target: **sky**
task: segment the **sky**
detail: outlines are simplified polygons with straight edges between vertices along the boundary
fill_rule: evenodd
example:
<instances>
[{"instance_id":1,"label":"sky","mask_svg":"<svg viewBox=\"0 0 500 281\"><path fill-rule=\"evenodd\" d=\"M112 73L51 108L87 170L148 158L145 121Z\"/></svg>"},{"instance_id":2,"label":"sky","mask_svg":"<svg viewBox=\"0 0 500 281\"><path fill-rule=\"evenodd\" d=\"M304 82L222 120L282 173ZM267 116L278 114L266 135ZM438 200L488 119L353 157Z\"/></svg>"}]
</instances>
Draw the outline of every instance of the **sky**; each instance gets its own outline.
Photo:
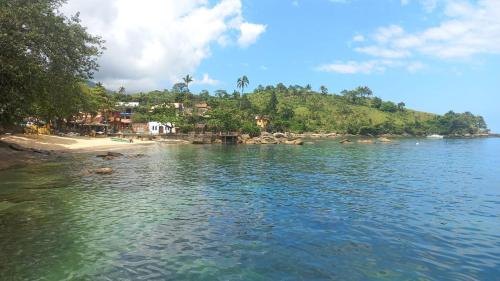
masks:
<instances>
[{"instance_id":1,"label":"sky","mask_svg":"<svg viewBox=\"0 0 500 281\"><path fill-rule=\"evenodd\" d=\"M94 77L112 91L124 86L128 92L169 89L186 74L192 75L195 81L190 86L192 91L225 89L230 92L236 89L236 79L246 74L250 80L249 91L261 84L311 85L315 90L324 85L333 93L359 86L369 86L377 97L397 102L404 101L409 108L441 114L451 110L458 112L470 111L484 116L491 130L500 133L500 0L181 0L106 0L70 0L61 9L67 16L79 12L82 23L93 34L101 36L105 41L106 50L99 60L100 70Z\"/></svg>"}]
</instances>

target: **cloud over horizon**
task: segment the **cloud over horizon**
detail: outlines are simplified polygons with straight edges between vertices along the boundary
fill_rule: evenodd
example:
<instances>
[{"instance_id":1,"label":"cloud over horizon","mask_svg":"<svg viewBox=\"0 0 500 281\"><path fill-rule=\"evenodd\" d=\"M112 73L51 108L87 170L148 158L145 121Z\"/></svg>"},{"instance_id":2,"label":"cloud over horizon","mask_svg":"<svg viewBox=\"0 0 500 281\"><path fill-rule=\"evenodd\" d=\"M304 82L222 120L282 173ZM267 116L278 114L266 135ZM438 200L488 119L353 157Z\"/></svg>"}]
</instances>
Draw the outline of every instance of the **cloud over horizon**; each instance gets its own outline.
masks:
<instances>
[{"instance_id":1,"label":"cloud over horizon","mask_svg":"<svg viewBox=\"0 0 500 281\"><path fill-rule=\"evenodd\" d=\"M72 15L79 11L82 23L91 33L104 37L106 50L99 61L101 66L96 78L109 88L113 89L124 86L133 90L148 90L157 89L166 83L174 83L187 73L194 74L202 61L211 55L211 45L247 47L255 43L261 34L265 32L266 25L248 22L244 19L241 0L221 0L211 6L207 0L151 0L146 3L132 0L113 0L109 1L89 0L71 0L61 8L65 14ZM199 82L212 85L218 82L205 74Z\"/></svg>"},{"instance_id":2,"label":"cloud over horizon","mask_svg":"<svg viewBox=\"0 0 500 281\"><path fill-rule=\"evenodd\" d=\"M443 20L436 25L414 32L407 32L402 26L394 24L377 28L375 32L368 36L357 34L353 37L364 40L352 40L358 43L366 43L367 45L352 48L356 53L366 55L371 58L366 61L358 61L338 62L328 67L323 66L318 69L322 71L353 74L360 73L368 74L379 71L384 71L386 67L399 67L406 63L407 68L410 72L420 68L423 64L420 60L458 61L467 60L476 55L489 54L500 54L500 1L494 0L480 0L473 2L463 0L459 1L447 1L442 11ZM437 1L420 1L434 10ZM382 63L387 59L396 62L391 64ZM402 5L407 5L409 1L402 1ZM414 65L421 65L415 69ZM365 38L371 38L370 42Z\"/></svg>"}]
</instances>

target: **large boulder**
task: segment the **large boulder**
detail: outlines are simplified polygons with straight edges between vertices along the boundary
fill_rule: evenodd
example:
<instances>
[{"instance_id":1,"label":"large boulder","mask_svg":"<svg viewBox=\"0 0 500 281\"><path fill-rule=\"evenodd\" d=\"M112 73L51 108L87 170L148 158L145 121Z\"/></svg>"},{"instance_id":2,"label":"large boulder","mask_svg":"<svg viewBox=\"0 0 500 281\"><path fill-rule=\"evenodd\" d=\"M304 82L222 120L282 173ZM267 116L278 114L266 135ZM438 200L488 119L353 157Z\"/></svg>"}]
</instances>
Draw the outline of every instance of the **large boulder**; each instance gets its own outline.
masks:
<instances>
[{"instance_id":1,"label":"large boulder","mask_svg":"<svg viewBox=\"0 0 500 281\"><path fill-rule=\"evenodd\" d=\"M279 133L274 133L273 136L275 138L286 138L286 135L284 133L280 133L278 132Z\"/></svg>"},{"instance_id":2,"label":"large boulder","mask_svg":"<svg viewBox=\"0 0 500 281\"><path fill-rule=\"evenodd\" d=\"M244 141L245 141L252 138L251 137L249 134L243 134L239 137Z\"/></svg>"},{"instance_id":3,"label":"large boulder","mask_svg":"<svg viewBox=\"0 0 500 281\"><path fill-rule=\"evenodd\" d=\"M260 142L262 144L278 144L278 140L273 137L261 137Z\"/></svg>"},{"instance_id":4,"label":"large boulder","mask_svg":"<svg viewBox=\"0 0 500 281\"><path fill-rule=\"evenodd\" d=\"M94 173L98 174L107 175L111 174L113 173L113 169L108 167L104 167L106 168L99 168L94 170Z\"/></svg>"},{"instance_id":5,"label":"large boulder","mask_svg":"<svg viewBox=\"0 0 500 281\"><path fill-rule=\"evenodd\" d=\"M271 133L267 132L263 131L265 132L261 132L261 137L273 137L273 135Z\"/></svg>"},{"instance_id":6,"label":"large boulder","mask_svg":"<svg viewBox=\"0 0 500 281\"><path fill-rule=\"evenodd\" d=\"M245 144L260 144L260 138L256 137L257 138L252 138L245 141Z\"/></svg>"},{"instance_id":7,"label":"large boulder","mask_svg":"<svg viewBox=\"0 0 500 281\"><path fill-rule=\"evenodd\" d=\"M12 143L8 145L10 149L17 151L26 151L27 149L17 144L13 143Z\"/></svg>"},{"instance_id":8,"label":"large boulder","mask_svg":"<svg viewBox=\"0 0 500 281\"><path fill-rule=\"evenodd\" d=\"M296 139L294 140L288 140L284 142L285 144L296 145L303 145L304 143L305 142L301 139Z\"/></svg>"}]
</instances>

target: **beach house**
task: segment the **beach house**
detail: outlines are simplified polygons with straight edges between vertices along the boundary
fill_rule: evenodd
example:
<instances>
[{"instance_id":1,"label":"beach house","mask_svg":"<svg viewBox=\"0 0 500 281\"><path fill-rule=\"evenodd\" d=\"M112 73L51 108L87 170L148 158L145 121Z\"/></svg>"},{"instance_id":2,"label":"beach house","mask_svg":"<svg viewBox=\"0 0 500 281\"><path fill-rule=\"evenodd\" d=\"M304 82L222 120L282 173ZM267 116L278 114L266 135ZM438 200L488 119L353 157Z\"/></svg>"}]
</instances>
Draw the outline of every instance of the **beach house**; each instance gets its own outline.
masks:
<instances>
[{"instance_id":1,"label":"beach house","mask_svg":"<svg viewBox=\"0 0 500 281\"><path fill-rule=\"evenodd\" d=\"M133 131L135 134L144 135L161 135L177 133L176 132L175 124L174 124L170 122L164 123L153 121L146 123L134 123L132 126Z\"/></svg>"},{"instance_id":2,"label":"beach house","mask_svg":"<svg viewBox=\"0 0 500 281\"><path fill-rule=\"evenodd\" d=\"M115 104L117 110L112 113L109 119L109 123L114 131L132 131L132 120L133 112L135 108L139 107L139 102L119 102Z\"/></svg>"}]
</instances>

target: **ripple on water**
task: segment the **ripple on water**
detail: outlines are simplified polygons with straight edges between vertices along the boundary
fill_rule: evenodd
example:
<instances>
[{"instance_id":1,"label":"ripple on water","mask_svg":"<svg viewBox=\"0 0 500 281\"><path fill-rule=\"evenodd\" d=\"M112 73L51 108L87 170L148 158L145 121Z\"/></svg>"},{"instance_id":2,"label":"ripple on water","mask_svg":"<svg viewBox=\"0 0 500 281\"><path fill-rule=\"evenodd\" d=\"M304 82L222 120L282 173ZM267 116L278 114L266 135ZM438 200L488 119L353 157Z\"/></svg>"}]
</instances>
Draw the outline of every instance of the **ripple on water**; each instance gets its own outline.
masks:
<instances>
[{"instance_id":1,"label":"ripple on water","mask_svg":"<svg viewBox=\"0 0 500 281\"><path fill-rule=\"evenodd\" d=\"M401 140L395 145L342 145L324 140L309 146L179 146L143 148L144 157L135 159L120 158L106 162L91 155L68 156L61 162L0 172L0 250L0 279L13 278L18 280L328 280L495 280L500 274L500 171L496 161L500 155L500 142L495 139L479 140L419 141L421 145L415 147L414 140ZM116 173L108 176L83 175L80 171L110 165Z\"/></svg>"}]
</instances>

